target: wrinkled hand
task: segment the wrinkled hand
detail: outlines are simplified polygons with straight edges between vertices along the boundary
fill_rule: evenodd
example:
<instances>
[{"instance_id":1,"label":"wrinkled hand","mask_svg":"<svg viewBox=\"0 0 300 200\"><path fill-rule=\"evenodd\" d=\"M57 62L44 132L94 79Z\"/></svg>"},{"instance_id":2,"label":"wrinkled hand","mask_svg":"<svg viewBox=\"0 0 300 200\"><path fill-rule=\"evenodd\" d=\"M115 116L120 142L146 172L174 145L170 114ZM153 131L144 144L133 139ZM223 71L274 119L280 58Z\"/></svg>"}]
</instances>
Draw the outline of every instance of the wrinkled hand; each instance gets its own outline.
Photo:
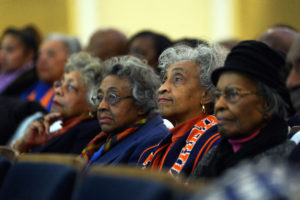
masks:
<instances>
[{"instance_id":1,"label":"wrinkled hand","mask_svg":"<svg viewBox=\"0 0 300 200\"><path fill-rule=\"evenodd\" d=\"M59 113L50 113L46 115L42 121L35 121L32 123L30 125L26 130L24 135L20 140L15 146L15 148L19 150L21 152L26 152L31 148L34 146L44 144L53 138L53 134L52 136L49 131L51 124L61 118L61 114Z\"/></svg>"}]
</instances>

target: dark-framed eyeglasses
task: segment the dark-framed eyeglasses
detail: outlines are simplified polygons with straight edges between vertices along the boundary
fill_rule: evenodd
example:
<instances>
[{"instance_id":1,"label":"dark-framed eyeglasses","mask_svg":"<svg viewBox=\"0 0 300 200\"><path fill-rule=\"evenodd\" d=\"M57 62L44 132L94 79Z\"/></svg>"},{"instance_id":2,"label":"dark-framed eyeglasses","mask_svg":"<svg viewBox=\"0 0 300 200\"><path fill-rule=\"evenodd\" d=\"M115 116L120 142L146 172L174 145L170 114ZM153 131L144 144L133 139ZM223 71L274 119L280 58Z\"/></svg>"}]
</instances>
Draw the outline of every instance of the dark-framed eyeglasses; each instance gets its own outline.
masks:
<instances>
[{"instance_id":1,"label":"dark-framed eyeglasses","mask_svg":"<svg viewBox=\"0 0 300 200\"><path fill-rule=\"evenodd\" d=\"M111 106L113 106L119 103L121 100L129 98L133 98L133 96L124 96L122 97L117 95L113 93L111 93L106 96L102 95L103 94L99 94L97 95L92 97L91 99L94 105L98 107L99 105L102 101L104 99L106 103L110 105Z\"/></svg>"},{"instance_id":2,"label":"dark-framed eyeglasses","mask_svg":"<svg viewBox=\"0 0 300 200\"><path fill-rule=\"evenodd\" d=\"M257 92L253 91L242 90L238 88L230 87L232 88L226 88L226 89L221 91L221 90L216 89L213 94L214 94L214 98L215 102L217 101L223 96L225 100L231 103L235 103L240 100L240 98L245 96L253 94L257 94Z\"/></svg>"}]
</instances>

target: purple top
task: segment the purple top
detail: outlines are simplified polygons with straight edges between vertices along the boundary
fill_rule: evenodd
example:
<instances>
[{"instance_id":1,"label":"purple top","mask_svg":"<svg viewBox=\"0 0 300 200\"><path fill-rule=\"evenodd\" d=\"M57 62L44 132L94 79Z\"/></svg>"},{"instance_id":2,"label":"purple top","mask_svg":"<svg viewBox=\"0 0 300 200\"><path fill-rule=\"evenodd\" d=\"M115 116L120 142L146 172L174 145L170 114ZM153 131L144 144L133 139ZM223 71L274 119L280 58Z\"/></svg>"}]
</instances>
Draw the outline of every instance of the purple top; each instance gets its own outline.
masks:
<instances>
[{"instance_id":1,"label":"purple top","mask_svg":"<svg viewBox=\"0 0 300 200\"><path fill-rule=\"evenodd\" d=\"M26 64L20 68L14 71L15 72L7 73L0 73L0 94L12 83L25 72L31 70L34 66L32 61L30 61L30 62Z\"/></svg>"}]
</instances>

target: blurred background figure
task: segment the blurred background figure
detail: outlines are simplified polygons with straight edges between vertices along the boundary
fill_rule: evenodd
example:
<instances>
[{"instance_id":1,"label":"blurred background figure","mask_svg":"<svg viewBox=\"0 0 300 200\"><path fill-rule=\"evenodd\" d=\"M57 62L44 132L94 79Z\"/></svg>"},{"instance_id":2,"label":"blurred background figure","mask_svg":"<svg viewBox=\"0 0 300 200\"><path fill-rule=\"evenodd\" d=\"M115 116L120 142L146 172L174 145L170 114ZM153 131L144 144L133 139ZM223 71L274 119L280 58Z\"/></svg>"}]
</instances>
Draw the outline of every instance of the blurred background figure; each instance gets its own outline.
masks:
<instances>
[{"instance_id":1,"label":"blurred background figure","mask_svg":"<svg viewBox=\"0 0 300 200\"><path fill-rule=\"evenodd\" d=\"M34 26L28 26L22 29L12 28L7 28L3 33L1 37L0 60L0 95L19 96L23 92L38 79L36 74L35 63L37 58L38 52L37 54L40 41L40 36L38 32Z\"/></svg>"},{"instance_id":2,"label":"blurred background figure","mask_svg":"<svg viewBox=\"0 0 300 200\"><path fill-rule=\"evenodd\" d=\"M267 31L261 35L263 36L260 36L259 40L276 49L283 51L284 53L288 53L293 41L295 38L298 32L296 29L288 25L280 24L273 26L266 30Z\"/></svg>"},{"instance_id":3,"label":"blurred background figure","mask_svg":"<svg viewBox=\"0 0 300 200\"><path fill-rule=\"evenodd\" d=\"M199 39L193 38L183 38L178 40L177 40L173 42L173 46L182 45L186 45L194 48L201 44L203 44L208 45L207 41Z\"/></svg>"},{"instance_id":4,"label":"blurred background figure","mask_svg":"<svg viewBox=\"0 0 300 200\"><path fill-rule=\"evenodd\" d=\"M39 56L37 62L37 72L39 80L29 87L21 96L22 99L27 99L31 101L36 101L38 102L49 111L50 111L52 101L54 93L54 91L52 87L54 82L61 80L64 72L64 67L66 63L68 56L81 50L81 47L78 40L73 37L57 33L48 35L42 43L39 50Z\"/></svg>"},{"instance_id":5,"label":"blurred background figure","mask_svg":"<svg viewBox=\"0 0 300 200\"><path fill-rule=\"evenodd\" d=\"M89 42L88 46L86 47L86 51L90 53L90 54L99 58L103 61L110 58L114 56L118 56L126 54L127 50L126 47L127 41L127 37L121 32L117 30L113 29L100 29L93 34L90 39Z\"/></svg>"},{"instance_id":6,"label":"blurred background figure","mask_svg":"<svg viewBox=\"0 0 300 200\"><path fill-rule=\"evenodd\" d=\"M159 73L158 64L158 58L163 51L167 48L171 46L172 44L171 40L166 36L161 34L150 31L141 31L131 37L128 43L128 50L129 50L128 54L131 55L135 56L139 58L147 60L148 64L155 70L155 72Z\"/></svg>"},{"instance_id":7,"label":"blurred background figure","mask_svg":"<svg viewBox=\"0 0 300 200\"><path fill-rule=\"evenodd\" d=\"M218 42L219 45L223 47L229 51L240 41L236 39L225 39L227 40L222 40Z\"/></svg>"}]
</instances>

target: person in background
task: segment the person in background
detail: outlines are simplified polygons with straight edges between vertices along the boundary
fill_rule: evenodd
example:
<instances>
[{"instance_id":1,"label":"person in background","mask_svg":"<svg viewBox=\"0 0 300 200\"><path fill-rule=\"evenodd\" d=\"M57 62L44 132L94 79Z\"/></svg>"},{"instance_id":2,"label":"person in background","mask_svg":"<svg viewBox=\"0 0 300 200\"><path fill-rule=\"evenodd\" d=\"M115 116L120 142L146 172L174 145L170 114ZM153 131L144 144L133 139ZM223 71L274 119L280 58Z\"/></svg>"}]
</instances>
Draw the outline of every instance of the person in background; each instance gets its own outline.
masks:
<instances>
[{"instance_id":1,"label":"person in background","mask_svg":"<svg viewBox=\"0 0 300 200\"><path fill-rule=\"evenodd\" d=\"M239 43L234 47L226 58L224 67L215 70L212 74L211 79L216 88L214 93L215 101L215 105L214 112L218 121L218 129L223 139L218 146L213 147L198 164L190 180L201 178L215 178L220 176L227 170L236 166L242 161L250 161L254 163L266 158L285 159L294 147L295 143L287 139L288 129L286 118L294 113L291 103L289 94L285 84L284 68L285 58L283 53L271 48L260 41L243 41Z\"/></svg>"},{"instance_id":2,"label":"person in background","mask_svg":"<svg viewBox=\"0 0 300 200\"><path fill-rule=\"evenodd\" d=\"M88 98L92 88L101 81L104 70L98 59L91 56L87 53L82 52L77 54L73 54L68 60L65 67L65 71L62 80L54 82L54 91L55 93L51 112L40 119L31 123L22 137L17 140L13 146L21 153L25 152L56 153L66 153L79 154L89 141L100 132L100 128L96 118L95 110ZM50 126L59 118L62 122L61 129L51 131Z\"/></svg>"},{"instance_id":3,"label":"person in background","mask_svg":"<svg viewBox=\"0 0 300 200\"><path fill-rule=\"evenodd\" d=\"M159 66L162 70L163 83L158 91L159 96L158 99L159 109L161 116L171 121L174 126L167 137L159 143L145 150L141 156L139 162L145 168L156 170L167 170L169 174L173 176L182 175L188 175L193 172L196 165L202 158L209 149L218 144L220 140L220 136L217 130L217 119L212 115L213 109L213 95L214 87L209 78L212 71L223 64L225 59L225 54L219 46L202 44L194 48L185 45L181 45L169 48L164 51L159 58Z\"/></svg>"},{"instance_id":4,"label":"person in background","mask_svg":"<svg viewBox=\"0 0 300 200\"><path fill-rule=\"evenodd\" d=\"M289 89L291 97L291 100L298 116L299 116L300 112L300 35L298 34L295 39L288 53L286 65L289 71L289 74L286 83L288 89ZM294 150L291 153L288 160L295 164L300 165L300 142L299 144L300 137L300 133L298 132L293 135L292 140L298 143Z\"/></svg>"},{"instance_id":5,"label":"person in background","mask_svg":"<svg viewBox=\"0 0 300 200\"><path fill-rule=\"evenodd\" d=\"M104 61L114 56L118 56L125 55L127 51L127 46L126 48L127 41L127 37L121 32L117 30L113 29L99 29L92 35L89 41L89 43L85 50L88 52L92 55L99 58L103 61Z\"/></svg>"},{"instance_id":6,"label":"person in background","mask_svg":"<svg viewBox=\"0 0 300 200\"><path fill-rule=\"evenodd\" d=\"M82 157L88 162L88 166L93 165L117 165L121 164L132 165L136 164L141 153L147 148L157 143L168 134L168 130L165 126L161 117L157 112L157 90L160 83L159 78L149 66L138 58L131 56L123 56L119 57L114 57L104 62L107 72L99 87L97 87L95 94L92 99L97 109L98 120L102 130L87 146L82 152Z\"/></svg>"},{"instance_id":7,"label":"person in background","mask_svg":"<svg viewBox=\"0 0 300 200\"><path fill-rule=\"evenodd\" d=\"M53 98L54 95L53 82L61 80L64 72L64 67L66 63L68 56L81 50L80 45L77 39L66 35L56 33L54 34L50 34L42 43L39 49L39 56L37 62L37 72L39 80L29 87L25 92L21 94L21 98L29 100L38 102L49 111L50 111Z\"/></svg>"},{"instance_id":8,"label":"person in background","mask_svg":"<svg viewBox=\"0 0 300 200\"><path fill-rule=\"evenodd\" d=\"M27 26L22 29L13 28L11 27L6 29L3 33L1 37L0 56L0 83L0 95L4 96L17 97L36 81L38 78L36 72L35 66L38 53L38 48L40 41L40 37L38 32L35 27L31 26Z\"/></svg>"},{"instance_id":9,"label":"person in background","mask_svg":"<svg viewBox=\"0 0 300 200\"><path fill-rule=\"evenodd\" d=\"M155 71L155 72L159 74L158 62L158 58L163 51L167 48L171 46L172 44L171 40L166 36L161 34L145 30L147 31L142 31L137 33L133 36L130 39L128 43L128 54L131 55L135 56L142 59L145 59L148 63Z\"/></svg>"},{"instance_id":10,"label":"person in background","mask_svg":"<svg viewBox=\"0 0 300 200\"><path fill-rule=\"evenodd\" d=\"M288 53L293 41L298 33L298 31L294 28L288 25L280 24L273 26L268 29L260 36L259 41L263 42L270 46L271 47L279 50L285 53Z\"/></svg>"}]
</instances>

